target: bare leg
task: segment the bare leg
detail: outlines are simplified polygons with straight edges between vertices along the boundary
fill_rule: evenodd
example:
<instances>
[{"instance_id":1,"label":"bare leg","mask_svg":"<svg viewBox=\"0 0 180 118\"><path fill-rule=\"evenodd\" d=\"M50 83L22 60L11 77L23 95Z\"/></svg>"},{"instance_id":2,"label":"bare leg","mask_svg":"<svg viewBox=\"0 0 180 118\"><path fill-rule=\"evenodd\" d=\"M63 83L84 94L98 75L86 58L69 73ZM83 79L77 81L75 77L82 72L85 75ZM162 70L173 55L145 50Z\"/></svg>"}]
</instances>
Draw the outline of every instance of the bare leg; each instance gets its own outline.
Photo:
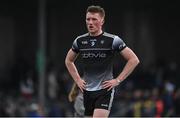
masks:
<instances>
[{"instance_id":1,"label":"bare leg","mask_svg":"<svg viewBox=\"0 0 180 118\"><path fill-rule=\"evenodd\" d=\"M95 109L93 114L93 118L103 117L104 118L108 118L110 111L105 109Z\"/></svg>"}]
</instances>

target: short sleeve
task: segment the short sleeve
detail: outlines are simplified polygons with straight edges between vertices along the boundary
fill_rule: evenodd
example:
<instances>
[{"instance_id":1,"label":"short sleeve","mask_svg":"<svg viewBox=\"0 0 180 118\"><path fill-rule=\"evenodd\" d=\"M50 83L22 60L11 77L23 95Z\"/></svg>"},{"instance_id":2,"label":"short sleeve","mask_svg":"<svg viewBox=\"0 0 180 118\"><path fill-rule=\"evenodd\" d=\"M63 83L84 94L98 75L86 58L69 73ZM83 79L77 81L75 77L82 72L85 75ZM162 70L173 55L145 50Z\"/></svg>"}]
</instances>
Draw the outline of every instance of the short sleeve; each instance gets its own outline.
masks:
<instances>
[{"instance_id":1,"label":"short sleeve","mask_svg":"<svg viewBox=\"0 0 180 118\"><path fill-rule=\"evenodd\" d=\"M120 37L116 36L115 35L112 46L113 50L118 51L122 51L126 46L126 45L122 39Z\"/></svg>"},{"instance_id":2,"label":"short sleeve","mask_svg":"<svg viewBox=\"0 0 180 118\"><path fill-rule=\"evenodd\" d=\"M77 53L79 53L79 48L77 42L77 38L76 38L73 43L72 46L72 50Z\"/></svg>"}]
</instances>

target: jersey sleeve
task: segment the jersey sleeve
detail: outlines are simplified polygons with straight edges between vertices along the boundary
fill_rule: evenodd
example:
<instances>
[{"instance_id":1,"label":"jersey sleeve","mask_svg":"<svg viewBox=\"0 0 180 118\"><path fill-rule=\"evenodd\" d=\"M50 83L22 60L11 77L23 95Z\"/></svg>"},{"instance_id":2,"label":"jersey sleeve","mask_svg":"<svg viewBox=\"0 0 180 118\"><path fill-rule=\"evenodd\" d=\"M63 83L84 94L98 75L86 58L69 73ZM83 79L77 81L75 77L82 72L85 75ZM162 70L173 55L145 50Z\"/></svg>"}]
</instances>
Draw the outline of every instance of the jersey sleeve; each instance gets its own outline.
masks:
<instances>
[{"instance_id":1,"label":"jersey sleeve","mask_svg":"<svg viewBox=\"0 0 180 118\"><path fill-rule=\"evenodd\" d=\"M78 45L77 38L76 38L73 43L72 46L72 50L77 53L79 53L79 49Z\"/></svg>"},{"instance_id":2,"label":"jersey sleeve","mask_svg":"<svg viewBox=\"0 0 180 118\"><path fill-rule=\"evenodd\" d=\"M126 45L122 39L120 37L116 36L115 36L113 41L112 48L113 50L118 51L118 52L123 50L126 46Z\"/></svg>"}]
</instances>

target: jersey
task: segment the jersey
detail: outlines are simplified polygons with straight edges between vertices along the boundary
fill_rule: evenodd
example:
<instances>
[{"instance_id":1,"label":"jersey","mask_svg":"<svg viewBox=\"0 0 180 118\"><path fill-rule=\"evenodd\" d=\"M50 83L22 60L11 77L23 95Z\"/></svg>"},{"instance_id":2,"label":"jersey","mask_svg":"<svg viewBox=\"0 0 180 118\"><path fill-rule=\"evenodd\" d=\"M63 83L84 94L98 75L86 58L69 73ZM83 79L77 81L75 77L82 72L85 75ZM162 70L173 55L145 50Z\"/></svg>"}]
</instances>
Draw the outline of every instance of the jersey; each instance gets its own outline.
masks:
<instances>
[{"instance_id":1,"label":"jersey","mask_svg":"<svg viewBox=\"0 0 180 118\"><path fill-rule=\"evenodd\" d=\"M116 35L111 34L106 32L103 32L103 33L97 36L90 36L89 33L84 34L77 37L74 41L72 46L72 50L80 56L83 73L82 79L84 79L86 83L86 90L89 91L94 91L101 90L102 88L102 82L108 80L113 79L113 58L115 54L115 52L119 52L123 50L126 46L126 45L122 39Z\"/></svg>"}]
</instances>

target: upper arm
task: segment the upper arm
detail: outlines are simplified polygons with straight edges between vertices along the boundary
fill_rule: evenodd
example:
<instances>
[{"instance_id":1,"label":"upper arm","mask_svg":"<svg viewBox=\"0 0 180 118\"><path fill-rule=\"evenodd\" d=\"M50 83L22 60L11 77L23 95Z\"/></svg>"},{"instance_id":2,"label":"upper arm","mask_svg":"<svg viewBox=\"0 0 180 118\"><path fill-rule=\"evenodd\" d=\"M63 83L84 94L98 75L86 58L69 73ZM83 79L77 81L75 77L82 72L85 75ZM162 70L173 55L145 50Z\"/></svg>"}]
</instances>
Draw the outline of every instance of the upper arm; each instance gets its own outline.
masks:
<instances>
[{"instance_id":1,"label":"upper arm","mask_svg":"<svg viewBox=\"0 0 180 118\"><path fill-rule=\"evenodd\" d=\"M135 53L129 48L128 48L124 42L120 37L116 36L115 37L113 41L113 46L112 44L113 48L112 46L113 50L117 51L115 52L120 52L120 53L123 57L124 59L128 60L133 59L138 60L138 59Z\"/></svg>"},{"instance_id":2,"label":"upper arm","mask_svg":"<svg viewBox=\"0 0 180 118\"><path fill-rule=\"evenodd\" d=\"M122 39L120 37L116 36L115 36L113 41L112 48L114 51L118 52L123 50L126 46L126 45Z\"/></svg>"},{"instance_id":3,"label":"upper arm","mask_svg":"<svg viewBox=\"0 0 180 118\"><path fill-rule=\"evenodd\" d=\"M79 38L76 38L73 43L72 46L71 50L72 48L72 52L73 51L77 53L79 52L78 39Z\"/></svg>"},{"instance_id":4,"label":"upper arm","mask_svg":"<svg viewBox=\"0 0 180 118\"><path fill-rule=\"evenodd\" d=\"M70 62L74 62L78 54L78 53L75 52L71 49L70 49L67 54L66 59L66 63L67 61Z\"/></svg>"},{"instance_id":5,"label":"upper arm","mask_svg":"<svg viewBox=\"0 0 180 118\"><path fill-rule=\"evenodd\" d=\"M78 39L79 38L76 38L73 43L72 46L72 47L68 52L66 58L66 62L74 62L79 52Z\"/></svg>"},{"instance_id":6,"label":"upper arm","mask_svg":"<svg viewBox=\"0 0 180 118\"><path fill-rule=\"evenodd\" d=\"M124 57L122 58L125 58L127 60L134 59L138 59L136 55L130 48L126 47L119 53Z\"/></svg>"}]
</instances>

